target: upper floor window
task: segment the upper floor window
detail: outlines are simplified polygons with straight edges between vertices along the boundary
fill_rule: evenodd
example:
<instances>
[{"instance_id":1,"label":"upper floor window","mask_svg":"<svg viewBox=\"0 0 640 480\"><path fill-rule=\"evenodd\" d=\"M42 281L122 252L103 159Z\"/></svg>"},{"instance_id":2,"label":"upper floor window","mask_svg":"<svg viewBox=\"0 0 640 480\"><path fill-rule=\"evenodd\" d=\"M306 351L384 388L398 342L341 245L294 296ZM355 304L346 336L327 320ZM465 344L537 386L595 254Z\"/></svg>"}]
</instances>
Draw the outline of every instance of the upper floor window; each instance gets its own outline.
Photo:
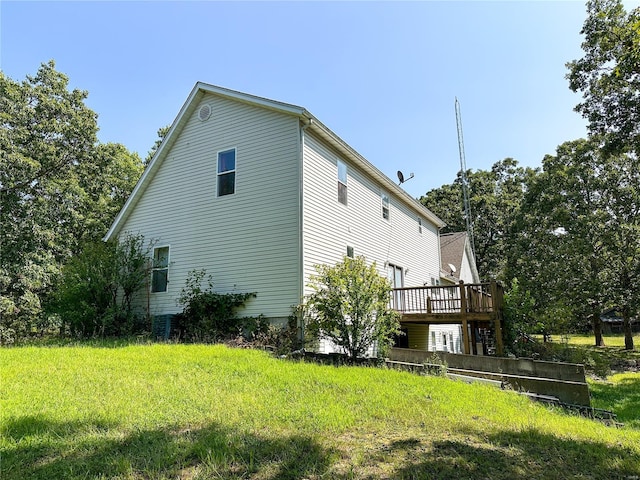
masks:
<instances>
[{"instance_id":1,"label":"upper floor window","mask_svg":"<svg viewBox=\"0 0 640 480\"><path fill-rule=\"evenodd\" d=\"M218 151L217 168L217 195L218 197L235 193L236 156L236 148L219 152Z\"/></svg>"},{"instance_id":2,"label":"upper floor window","mask_svg":"<svg viewBox=\"0 0 640 480\"><path fill-rule=\"evenodd\" d=\"M167 292L169 259L169 246L154 248L154 254L152 268L152 277L151 292Z\"/></svg>"},{"instance_id":3,"label":"upper floor window","mask_svg":"<svg viewBox=\"0 0 640 480\"><path fill-rule=\"evenodd\" d=\"M388 194L384 193L381 194L382 210L382 218L388 220L390 217L390 212L389 208L390 204L390 200Z\"/></svg>"},{"instance_id":4,"label":"upper floor window","mask_svg":"<svg viewBox=\"0 0 640 480\"><path fill-rule=\"evenodd\" d=\"M338 201L343 204L347 206L347 166L342 162L338 160L337 164L338 182Z\"/></svg>"},{"instance_id":5,"label":"upper floor window","mask_svg":"<svg viewBox=\"0 0 640 480\"><path fill-rule=\"evenodd\" d=\"M422 233L422 220L419 216L418 221L418 229L419 233Z\"/></svg>"}]
</instances>

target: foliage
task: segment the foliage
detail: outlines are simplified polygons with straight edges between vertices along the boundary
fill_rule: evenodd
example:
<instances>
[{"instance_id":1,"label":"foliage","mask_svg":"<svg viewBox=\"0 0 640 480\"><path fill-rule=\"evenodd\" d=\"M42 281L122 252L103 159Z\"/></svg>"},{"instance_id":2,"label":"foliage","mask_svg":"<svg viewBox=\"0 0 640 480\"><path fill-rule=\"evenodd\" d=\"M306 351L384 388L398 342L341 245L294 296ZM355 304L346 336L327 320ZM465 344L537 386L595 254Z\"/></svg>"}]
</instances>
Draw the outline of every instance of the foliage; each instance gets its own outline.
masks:
<instances>
[{"instance_id":1,"label":"foliage","mask_svg":"<svg viewBox=\"0 0 640 480\"><path fill-rule=\"evenodd\" d=\"M168 125L158 129L157 133L158 139L154 143L151 149L148 153L145 159L144 164L147 166L157 151L165 137L168 133L172 125Z\"/></svg>"},{"instance_id":2,"label":"foliage","mask_svg":"<svg viewBox=\"0 0 640 480\"><path fill-rule=\"evenodd\" d=\"M144 328L143 319L133 306L134 296L145 288L150 273L149 257L152 244L145 246L144 236L129 234L119 241L113 240L106 242L90 242L85 245L81 253L75 256L64 266L60 280L56 286L50 302L50 310L61 318L63 333L68 328L72 335L80 337L111 336L123 336L138 332Z\"/></svg>"},{"instance_id":3,"label":"foliage","mask_svg":"<svg viewBox=\"0 0 640 480\"><path fill-rule=\"evenodd\" d=\"M533 296L539 321L557 320L559 314L573 319L573 330L581 329L580 319L590 318L595 332L597 346L603 344L600 314L604 308L614 307L625 308L630 316L637 312L639 293L633 286L640 280L640 177L636 160L627 154L610 155L603 150L597 138L567 142L558 147L556 156L548 155L543 161L543 170L530 184L516 219L517 240L512 246L509 257L510 271Z\"/></svg>"},{"instance_id":4,"label":"foliage","mask_svg":"<svg viewBox=\"0 0 640 480\"><path fill-rule=\"evenodd\" d=\"M522 288L517 278L513 278L509 287L505 290L504 299L504 329L503 333L506 349L515 354L515 346L525 338L527 334L532 333L534 321L534 302L530 292Z\"/></svg>"},{"instance_id":5,"label":"foliage","mask_svg":"<svg viewBox=\"0 0 640 480\"><path fill-rule=\"evenodd\" d=\"M190 341L213 342L243 336L249 338L254 335L265 332L268 328L268 322L262 317L248 317L238 318L235 311L244 305L252 298L256 297L256 293L218 293L213 291L213 285L211 276L208 277L208 288L203 288L201 284L207 272L203 269L189 272L186 282L178 299L178 304L184 306L183 312L177 315L176 322L180 338Z\"/></svg>"},{"instance_id":6,"label":"foliage","mask_svg":"<svg viewBox=\"0 0 640 480\"><path fill-rule=\"evenodd\" d=\"M583 101L576 106L576 111L580 112L587 120L590 133L594 135L605 135L605 145L609 152L620 153L630 148L640 154L640 6L627 14L620 0L588 0L587 5L587 16L581 32L584 36L582 47L584 56L567 64L569 71L567 77L572 91L582 93Z\"/></svg>"},{"instance_id":7,"label":"foliage","mask_svg":"<svg viewBox=\"0 0 640 480\"><path fill-rule=\"evenodd\" d=\"M630 423L639 416L639 409L628 409L625 428L610 428L593 421L536 404L525 397L488 386L375 368L321 366L309 363L278 360L264 352L207 345L150 344L125 346L93 343L71 347L1 349L0 375L4 397L0 417L3 480L66 478L151 478L360 479L395 478L518 479L522 478L558 480L567 478L620 479L640 476L640 431ZM637 387L626 392L637 394Z\"/></svg>"},{"instance_id":8,"label":"foliage","mask_svg":"<svg viewBox=\"0 0 640 480\"><path fill-rule=\"evenodd\" d=\"M100 239L124 202L142 170L141 160L120 145L97 143L97 115L83 103L88 95L85 91L68 89L68 78L56 70L52 61L41 65L36 75L21 82L14 81L0 72L0 222L2 226L2 248L0 252L0 314L3 326L12 325L16 332L30 331L41 320L42 304L62 266L70 257L80 251L84 243Z\"/></svg>"},{"instance_id":9,"label":"foliage","mask_svg":"<svg viewBox=\"0 0 640 480\"><path fill-rule=\"evenodd\" d=\"M303 343L300 338L298 325L300 313L298 307L293 307L292 312L288 317L286 325L268 325L267 329L262 329L254 334L253 345L265 348L271 348L276 355L287 355L302 348Z\"/></svg>"},{"instance_id":10,"label":"foliage","mask_svg":"<svg viewBox=\"0 0 640 480\"><path fill-rule=\"evenodd\" d=\"M389 281L379 275L375 263L367 267L365 257L350 258L345 256L342 262L334 266L324 265L316 265L317 274L312 276L310 286L313 290L306 300L305 323L307 332L314 338L326 338L345 351L348 356L353 359L364 356L371 346L376 342L379 357L383 357L393 341L394 335L400 334L399 314L389 308L391 289Z\"/></svg>"},{"instance_id":11,"label":"foliage","mask_svg":"<svg viewBox=\"0 0 640 480\"><path fill-rule=\"evenodd\" d=\"M490 170L468 171L470 211L472 215L476 261L481 279L503 279L506 250L512 239L512 225L525 191L527 180L537 172L528 168L519 167L517 161L509 157L494 164ZM466 223L463 202L461 173L452 184L428 191L419 201L447 223L442 233L466 231Z\"/></svg>"}]
</instances>

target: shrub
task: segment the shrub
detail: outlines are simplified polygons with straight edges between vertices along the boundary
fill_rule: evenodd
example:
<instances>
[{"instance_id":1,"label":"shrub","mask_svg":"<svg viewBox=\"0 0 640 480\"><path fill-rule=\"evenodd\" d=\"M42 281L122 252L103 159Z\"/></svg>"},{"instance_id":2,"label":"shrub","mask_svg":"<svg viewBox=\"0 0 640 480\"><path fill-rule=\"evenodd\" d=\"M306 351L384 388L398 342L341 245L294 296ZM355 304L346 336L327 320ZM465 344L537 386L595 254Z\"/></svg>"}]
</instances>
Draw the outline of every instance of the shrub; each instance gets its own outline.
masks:
<instances>
[{"instance_id":1,"label":"shrub","mask_svg":"<svg viewBox=\"0 0 640 480\"><path fill-rule=\"evenodd\" d=\"M136 333L144 329L144 317L133 308L133 297L144 288L149 274L149 254L153 242L145 247L145 241L142 235L128 234L118 241L92 242L85 244L80 254L74 257L63 267L61 276L48 302L48 310L59 317L61 331L69 330L72 335L81 337L110 336L124 336Z\"/></svg>"},{"instance_id":2,"label":"shrub","mask_svg":"<svg viewBox=\"0 0 640 480\"><path fill-rule=\"evenodd\" d=\"M201 284L206 274L206 270L194 270L189 273L185 284L178 299L178 304L184 306L183 312L176 316L176 326L180 337L188 341L214 342L231 339L241 336L248 339L260 332L264 332L268 328L268 323L264 317L236 317L236 310L245 305L250 298L256 297L256 293L220 293L214 292L211 276L208 277L208 289L203 289Z\"/></svg>"},{"instance_id":3,"label":"shrub","mask_svg":"<svg viewBox=\"0 0 640 480\"><path fill-rule=\"evenodd\" d=\"M305 308L305 329L312 339L327 338L343 350L352 359L364 356L371 346L376 342L379 357L383 357L392 344L394 336L400 333L399 314L390 309L391 286L388 280L379 275L375 263L367 267L365 257L350 258L345 256L342 262L334 266L322 265L316 266L317 274L312 276L310 287L315 291L308 296Z\"/></svg>"}]
</instances>

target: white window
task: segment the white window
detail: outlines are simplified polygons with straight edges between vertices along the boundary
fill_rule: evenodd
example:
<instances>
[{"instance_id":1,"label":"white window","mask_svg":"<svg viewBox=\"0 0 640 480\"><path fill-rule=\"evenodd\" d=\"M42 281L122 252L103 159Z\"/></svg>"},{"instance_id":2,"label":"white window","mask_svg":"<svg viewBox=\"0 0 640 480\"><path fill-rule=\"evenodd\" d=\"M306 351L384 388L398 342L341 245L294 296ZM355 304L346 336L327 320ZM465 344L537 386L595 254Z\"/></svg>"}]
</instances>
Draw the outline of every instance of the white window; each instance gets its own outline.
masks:
<instances>
[{"instance_id":1,"label":"white window","mask_svg":"<svg viewBox=\"0 0 640 480\"><path fill-rule=\"evenodd\" d=\"M389 220L390 210L389 211L390 202L389 195L383 192L381 195L382 211L382 215L383 219Z\"/></svg>"},{"instance_id":2,"label":"white window","mask_svg":"<svg viewBox=\"0 0 640 480\"><path fill-rule=\"evenodd\" d=\"M338 202L344 205L347 205L347 168L346 164L338 160L337 163L338 185Z\"/></svg>"},{"instance_id":3,"label":"white window","mask_svg":"<svg viewBox=\"0 0 640 480\"><path fill-rule=\"evenodd\" d=\"M451 350L451 351L455 353L455 351L453 339L453 333L450 332L449 335L449 343Z\"/></svg>"},{"instance_id":4,"label":"white window","mask_svg":"<svg viewBox=\"0 0 640 480\"><path fill-rule=\"evenodd\" d=\"M437 350L436 345L436 332L434 331L431 332L431 337L432 351L436 351Z\"/></svg>"},{"instance_id":5,"label":"white window","mask_svg":"<svg viewBox=\"0 0 640 480\"><path fill-rule=\"evenodd\" d=\"M422 233L422 220L419 216L418 221L418 229L419 233Z\"/></svg>"},{"instance_id":6,"label":"white window","mask_svg":"<svg viewBox=\"0 0 640 480\"><path fill-rule=\"evenodd\" d=\"M442 335L443 345L443 349L444 351L448 351L447 344L447 333L443 333Z\"/></svg>"},{"instance_id":7,"label":"white window","mask_svg":"<svg viewBox=\"0 0 640 480\"><path fill-rule=\"evenodd\" d=\"M154 248L154 255L152 267L152 277L151 292L167 292L169 259L169 247L162 247Z\"/></svg>"},{"instance_id":8,"label":"white window","mask_svg":"<svg viewBox=\"0 0 640 480\"><path fill-rule=\"evenodd\" d=\"M236 148L219 152L218 151L217 166L217 197L233 194L235 191L236 161Z\"/></svg>"}]
</instances>

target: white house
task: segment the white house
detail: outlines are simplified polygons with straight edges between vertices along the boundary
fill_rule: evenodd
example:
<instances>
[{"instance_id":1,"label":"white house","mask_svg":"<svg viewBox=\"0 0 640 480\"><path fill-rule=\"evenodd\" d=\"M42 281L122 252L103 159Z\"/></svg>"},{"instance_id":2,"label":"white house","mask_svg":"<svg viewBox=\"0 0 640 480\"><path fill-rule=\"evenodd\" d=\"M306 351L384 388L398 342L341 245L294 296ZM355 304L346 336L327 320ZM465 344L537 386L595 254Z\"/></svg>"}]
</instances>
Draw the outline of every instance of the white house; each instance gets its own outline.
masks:
<instances>
[{"instance_id":1,"label":"white house","mask_svg":"<svg viewBox=\"0 0 640 480\"><path fill-rule=\"evenodd\" d=\"M173 314L183 310L176 300L191 269L205 269L213 278L215 290L221 292L256 292L257 296L247 303L242 315L264 315L274 322L283 322L310 289L307 285L316 264L336 264L346 255L363 255L397 286L423 286L441 278L439 230L445 224L370 163L304 108L197 82L131 195L104 238L115 238L126 232L140 233L154 242L155 267L147 295L140 303L153 316Z\"/></svg>"}]
</instances>

